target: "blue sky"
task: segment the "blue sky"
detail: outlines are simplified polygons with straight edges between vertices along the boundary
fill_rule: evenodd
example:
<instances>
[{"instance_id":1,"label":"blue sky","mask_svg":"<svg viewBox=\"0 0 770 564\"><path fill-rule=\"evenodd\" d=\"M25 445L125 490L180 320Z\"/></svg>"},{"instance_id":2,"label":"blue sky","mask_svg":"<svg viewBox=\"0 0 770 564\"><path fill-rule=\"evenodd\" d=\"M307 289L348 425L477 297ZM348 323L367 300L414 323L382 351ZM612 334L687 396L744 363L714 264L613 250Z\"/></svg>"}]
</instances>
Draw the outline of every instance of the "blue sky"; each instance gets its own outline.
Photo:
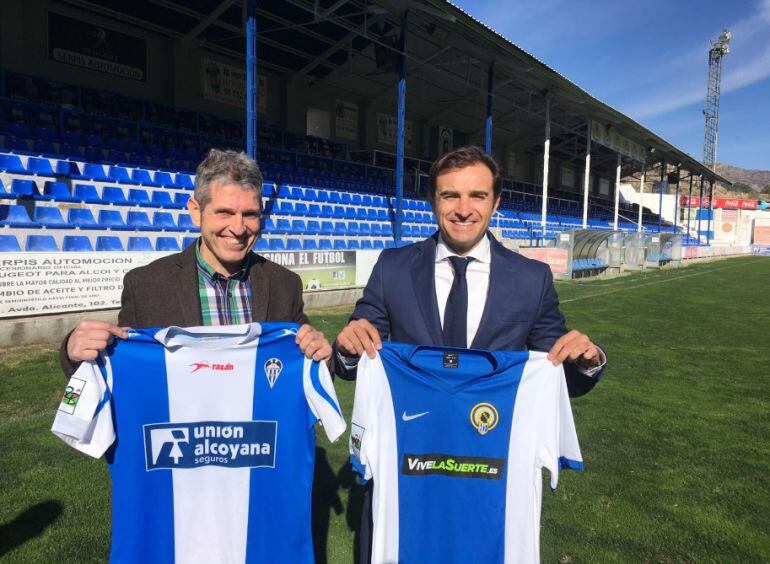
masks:
<instances>
[{"instance_id":1,"label":"blue sky","mask_svg":"<svg viewBox=\"0 0 770 564\"><path fill-rule=\"evenodd\" d=\"M731 52L723 59L717 161L746 168L770 170L770 0L686 0L675 2L656 0L634 1L620 0L454 0L458 5L534 56L558 71L596 98L616 108L700 160L702 156L705 102L709 46L727 26L732 33Z\"/></svg>"}]
</instances>

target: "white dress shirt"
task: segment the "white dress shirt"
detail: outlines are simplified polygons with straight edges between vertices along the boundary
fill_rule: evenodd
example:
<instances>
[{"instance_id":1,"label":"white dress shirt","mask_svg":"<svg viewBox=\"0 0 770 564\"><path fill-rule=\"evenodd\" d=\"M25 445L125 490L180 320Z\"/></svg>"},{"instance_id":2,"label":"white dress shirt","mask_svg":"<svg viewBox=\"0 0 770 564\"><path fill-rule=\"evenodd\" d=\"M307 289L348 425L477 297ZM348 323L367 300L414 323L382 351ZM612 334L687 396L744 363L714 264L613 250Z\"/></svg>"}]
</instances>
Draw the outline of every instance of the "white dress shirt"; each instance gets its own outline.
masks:
<instances>
[{"instance_id":1,"label":"white dress shirt","mask_svg":"<svg viewBox=\"0 0 770 564\"><path fill-rule=\"evenodd\" d=\"M466 344L470 348L479 326L486 302L488 292L491 260L490 243L488 237L484 237L465 257L472 258L467 266L466 276L468 292L468 300ZM454 271L449 256L460 256L450 249L439 235L435 261L435 287L441 325L443 329L446 305L454 278Z\"/></svg>"}]
</instances>

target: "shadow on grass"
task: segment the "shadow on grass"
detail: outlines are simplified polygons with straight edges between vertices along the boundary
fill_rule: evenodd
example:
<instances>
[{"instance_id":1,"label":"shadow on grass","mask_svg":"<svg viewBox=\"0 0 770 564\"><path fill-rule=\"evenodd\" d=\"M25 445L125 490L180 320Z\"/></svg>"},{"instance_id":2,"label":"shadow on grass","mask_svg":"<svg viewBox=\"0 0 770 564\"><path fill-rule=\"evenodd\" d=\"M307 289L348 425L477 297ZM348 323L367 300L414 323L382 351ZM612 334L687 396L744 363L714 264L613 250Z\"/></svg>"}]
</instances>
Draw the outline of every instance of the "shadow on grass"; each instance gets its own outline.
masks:
<instances>
[{"instance_id":1,"label":"shadow on grass","mask_svg":"<svg viewBox=\"0 0 770 564\"><path fill-rule=\"evenodd\" d=\"M62 506L58 501L48 500L29 507L18 515L10 522L0 525L0 557L40 535L52 524L58 519L62 512Z\"/></svg>"},{"instance_id":2,"label":"shadow on grass","mask_svg":"<svg viewBox=\"0 0 770 564\"><path fill-rule=\"evenodd\" d=\"M316 447L315 452L315 462L312 498L312 527L315 561L319 564L326 564L328 560L328 536L331 511L340 516L344 509L338 490L338 480L328 461L324 448Z\"/></svg>"}]
</instances>

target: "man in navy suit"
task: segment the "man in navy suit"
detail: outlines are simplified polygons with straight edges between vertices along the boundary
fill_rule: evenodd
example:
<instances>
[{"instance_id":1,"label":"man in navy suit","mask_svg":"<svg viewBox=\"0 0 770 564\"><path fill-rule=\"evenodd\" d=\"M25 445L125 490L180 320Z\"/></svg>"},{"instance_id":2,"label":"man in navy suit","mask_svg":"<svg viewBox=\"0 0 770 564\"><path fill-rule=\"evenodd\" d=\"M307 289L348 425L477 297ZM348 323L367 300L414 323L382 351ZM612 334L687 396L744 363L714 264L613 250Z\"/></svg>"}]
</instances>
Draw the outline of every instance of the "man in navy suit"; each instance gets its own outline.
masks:
<instances>
[{"instance_id":1,"label":"man in navy suit","mask_svg":"<svg viewBox=\"0 0 770 564\"><path fill-rule=\"evenodd\" d=\"M588 392L601 376L606 360L602 351L585 335L576 330L568 331L559 308L550 270L546 264L526 258L505 248L487 231L490 221L499 204L501 189L499 167L493 158L476 147L463 147L446 154L434 163L430 172L430 202L437 219L439 232L426 240L409 246L384 251L375 265L362 297L357 303L349 323L337 337L335 361L337 375L344 379L355 379L356 358L365 352L373 357L383 338L405 343L461 346L489 350L546 350L554 364L564 363L570 395L574 397ZM467 281L466 341L448 342L444 331L446 306L454 279L454 256L469 259L465 274Z\"/></svg>"},{"instance_id":2,"label":"man in navy suit","mask_svg":"<svg viewBox=\"0 0 770 564\"><path fill-rule=\"evenodd\" d=\"M589 392L604 372L605 354L585 335L575 330L568 331L560 311L550 269L546 264L528 259L505 248L488 231L490 221L499 204L501 191L500 169L492 157L476 147L462 147L442 156L431 166L429 198L440 232L419 243L382 252L348 323L335 342L335 371L342 379L355 380L357 360L365 351L372 359L383 338L411 344L448 345L490 350L529 350L548 351L548 358L555 364L563 363L570 395L574 397ZM364 492L359 544L359 562L371 561L372 512L371 507L372 484L370 480Z\"/></svg>"}]
</instances>

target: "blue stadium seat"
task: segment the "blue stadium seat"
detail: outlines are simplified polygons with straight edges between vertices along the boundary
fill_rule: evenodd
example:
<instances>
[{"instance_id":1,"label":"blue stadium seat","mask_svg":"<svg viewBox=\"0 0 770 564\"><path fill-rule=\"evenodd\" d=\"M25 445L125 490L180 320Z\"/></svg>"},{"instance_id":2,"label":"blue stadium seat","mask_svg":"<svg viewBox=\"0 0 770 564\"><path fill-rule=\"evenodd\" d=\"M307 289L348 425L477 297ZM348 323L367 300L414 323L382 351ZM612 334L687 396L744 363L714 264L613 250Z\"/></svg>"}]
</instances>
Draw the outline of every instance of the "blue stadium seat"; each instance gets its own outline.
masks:
<instances>
[{"instance_id":1,"label":"blue stadium seat","mask_svg":"<svg viewBox=\"0 0 770 564\"><path fill-rule=\"evenodd\" d=\"M360 249L360 242L357 240L349 240L347 243L347 249L350 250L356 250Z\"/></svg>"},{"instance_id":2,"label":"blue stadium seat","mask_svg":"<svg viewBox=\"0 0 770 564\"><path fill-rule=\"evenodd\" d=\"M152 243L148 237L144 236L132 236L128 238L128 251L139 251L144 252L153 251Z\"/></svg>"},{"instance_id":3,"label":"blue stadium seat","mask_svg":"<svg viewBox=\"0 0 770 564\"><path fill-rule=\"evenodd\" d=\"M15 235L9 234L0 234L0 252L21 252L21 248Z\"/></svg>"},{"instance_id":4,"label":"blue stadium seat","mask_svg":"<svg viewBox=\"0 0 770 564\"><path fill-rule=\"evenodd\" d=\"M319 250L332 250L333 246L331 240L327 238L326 238L319 240Z\"/></svg>"},{"instance_id":5,"label":"blue stadium seat","mask_svg":"<svg viewBox=\"0 0 770 564\"><path fill-rule=\"evenodd\" d=\"M269 249L272 250L279 251L286 250L285 241L281 238L273 238L269 240Z\"/></svg>"},{"instance_id":6,"label":"blue stadium seat","mask_svg":"<svg viewBox=\"0 0 770 564\"><path fill-rule=\"evenodd\" d=\"M333 235L336 229L334 223L330 221L322 221L319 234L322 235Z\"/></svg>"},{"instance_id":7,"label":"blue stadium seat","mask_svg":"<svg viewBox=\"0 0 770 564\"><path fill-rule=\"evenodd\" d=\"M36 183L31 180L25 180L14 178L11 183L10 190L9 189L10 195L20 198L30 198L39 195Z\"/></svg>"},{"instance_id":8,"label":"blue stadium seat","mask_svg":"<svg viewBox=\"0 0 770 564\"><path fill-rule=\"evenodd\" d=\"M348 224L344 222L334 222L334 235L345 236L349 234L348 228Z\"/></svg>"},{"instance_id":9,"label":"blue stadium seat","mask_svg":"<svg viewBox=\"0 0 770 564\"><path fill-rule=\"evenodd\" d=\"M183 209L187 207L187 203L191 196L191 194L178 192L174 194L174 203L181 207L178 209Z\"/></svg>"},{"instance_id":10,"label":"blue stadium seat","mask_svg":"<svg viewBox=\"0 0 770 564\"><path fill-rule=\"evenodd\" d=\"M257 251L268 251L269 249L269 245L268 240L262 237L257 240L257 241L255 246Z\"/></svg>"},{"instance_id":11,"label":"blue stadium seat","mask_svg":"<svg viewBox=\"0 0 770 564\"><path fill-rule=\"evenodd\" d=\"M55 174L53 168L48 158L43 158L29 157L27 164L27 168L30 173L40 176L54 176Z\"/></svg>"},{"instance_id":12,"label":"blue stadium seat","mask_svg":"<svg viewBox=\"0 0 770 564\"><path fill-rule=\"evenodd\" d=\"M266 234L271 234L275 232L277 228L276 222L277 221L270 217L264 217L263 215L262 222L261 231Z\"/></svg>"},{"instance_id":13,"label":"blue stadium seat","mask_svg":"<svg viewBox=\"0 0 770 564\"><path fill-rule=\"evenodd\" d=\"M74 187L73 195L78 201L91 204L97 204L102 202L102 201L98 194L94 185L86 184L75 184Z\"/></svg>"},{"instance_id":14,"label":"blue stadium seat","mask_svg":"<svg viewBox=\"0 0 770 564\"><path fill-rule=\"evenodd\" d=\"M181 251L180 247L176 237L169 237L163 236L161 237L157 237L156 242L156 251Z\"/></svg>"},{"instance_id":15,"label":"blue stadium seat","mask_svg":"<svg viewBox=\"0 0 770 564\"><path fill-rule=\"evenodd\" d=\"M172 215L168 212L155 212L153 216L153 225L159 232L160 230L167 231L183 231L186 229L178 227Z\"/></svg>"},{"instance_id":16,"label":"blue stadium seat","mask_svg":"<svg viewBox=\"0 0 770 564\"><path fill-rule=\"evenodd\" d=\"M129 175L127 169L121 166L110 166L108 176L109 180L113 182L127 184L134 184Z\"/></svg>"},{"instance_id":17,"label":"blue stadium seat","mask_svg":"<svg viewBox=\"0 0 770 564\"><path fill-rule=\"evenodd\" d=\"M62 244L62 251L67 252L93 252L93 247L88 236L80 235L65 235Z\"/></svg>"},{"instance_id":18,"label":"blue stadium seat","mask_svg":"<svg viewBox=\"0 0 770 564\"><path fill-rule=\"evenodd\" d=\"M44 187L43 194L37 197L38 199L45 200L51 200L63 202L79 202L79 199L74 197L71 195L67 186L64 182L58 181L46 181Z\"/></svg>"},{"instance_id":19,"label":"blue stadium seat","mask_svg":"<svg viewBox=\"0 0 770 564\"><path fill-rule=\"evenodd\" d=\"M144 231L154 231L155 229L152 225L146 213L142 211L129 211L127 215L127 220L126 222L129 227L135 230Z\"/></svg>"},{"instance_id":20,"label":"blue stadium seat","mask_svg":"<svg viewBox=\"0 0 770 564\"><path fill-rule=\"evenodd\" d=\"M369 236L372 235L372 224L366 223L360 223L359 226L359 235L365 236Z\"/></svg>"},{"instance_id":21,"label":"blue stadium seat","mask_svg":"<svg viewBox=\"0 0 770 564\"><path fill-rule=\"evenodd\" d=\"M309 215L309 209L307 204L303 202L297 202L294 206L294 211L293 215L303 217Z\"/></svg>"},{"instance_id":22,"label":"blue stadium seat","mask_svg":"<svg viewBox=\"0 0 770 564\"><path fill-rule=\"evenodd\" d=\"M49 235L28 235L25 246L25 251L42 252L58 252L59 248L53 236Z\"/></svg>"},{"instance_id":23,"label":"blue stadium seat","mask_svg":"<svg viewBox=\"0 0 770 564\"><path fill-rule=\"evenodd\" d=\"M305 190L305 195L304 199L307 201L317 201L318 197L317 192L315 189L307 188Z\"/></svg>"},{"instance_id":24,"label":"blue stadium seat","mask_svg":"<svg viewBox=\"0 0 770 564\"><path fill-rule=\"evenodd\" d=\"M287 219L278 219L275 228L272 232L276 234L288 234L292 232L291 225L291 221Z\"/></svg>"},{"instance_id":25,"label":"blue stadium seat","mask_svg":"<svg viewBox=\"0 0 770 564\"><path fill-rule=\"evenodd\" d=\"M129 205L129 201L126 197L124 190L118 186L105 186L103 189L102 198L102 202L114 205Z\"/></svg>"},{"instance_id":26,"label":"blue stadium seat","mask_svg":"<svg viewBox=\"0 0 770 564\"><path fill-rule=\"evenodd\" d=\"M192 178L190 175L182 173L176 173L173 184L176 188L192 190L194 187L194 183Z\"/></svg>"},{"instance_id":27,"label":"blue stadium seat","mask_svg":"<svg viewBox=\"0 0 770 564\"><path fill-rule=\"evenodd\" d=\"M96 242L96 251L104 251L123 252L124 248L122 243L119 237L115 236L98 236Z\"/></svg>"},{"instance_id":28,"label":"blue stadium seat","mask_svg":"<svg viewBox=\"0 0 770 564\"><path fill-rule=\"evenodd\" d=\"M376 249L384 249L385 245L383 240L381 239L375 239L373 243L373 248Z\"/></svg>"},{"instance_id":29,"label":"blue stadium seat","mask_svg":"<svg viewBox=\"0 0 770 564\"><path fill-rule=\"evenodd\" d=\"M100 210L98 213L98 223L102 229L116 230L132 230L132 228L126 225L120 211L116 210Z\"/></svg>"},{"instance_id":30,"label":"blue stadium seat","mask_svg":"<svg viewBox=\"0 0 770 564\"><path fill-rule=\"evenodd\" d=\"M347 243L345 239L335 239L333 243L333 249L336 250L346 250L348 247Z\"/></svg>"},{"instance_id":31,"label":"blue stadium seat","mask_svg":"<svg viewBox=\"0 0 770 564\"><path fill-rule=\"evenodd\" d=\"M302 245L303 250L311 251L318 250L318 243L313 239L307 239L303 240Z\"/></svg>"},{"instance_id":32,"label":"blue stadium seat","mask_svg":"<svg viewBox=\"0 0 770 564\"><path fill-rule=\"evenodd\" d=\"M0 155L0 172L6 172L16 174L27 174L27 171L23 165L19 156L17 155Z\"/></svg>"},{"instance_id":33,"label":"blue stadium seat","mask_svg":"<svg viewBox=\"0 0 770 564\"><path fill-rule=\"evenodd\" d=\"M273 196L276 192L274 184L265 182L262 186L262 196L265 198L269 198Z\"/></svg>"},{"instance_id":34,"label":"blue stadium seat","mask_svg":"<svg viewBox=\"0 0 770 564\"><path fill-rule=\"evenodd\" d=\"M173 188L174 186L173 180L170 173L165 171L156 171L154 177L154 185L157 186L169 188Z\"/></svg>"},{"instance_id":35,"label":"blue stadium seat","mask_svg":"<svg viewBox=\"0 0 770 564\"><path fill-rule=\"evenodd\" d=\"M352 236L359 235L360 233L360 225L359 223L355 221L350 221L352 222L348 222L347 226L348 230L348 234Z\"/></svg>"},{"instance_id":36,"label":"blue stadium seat","mask_svg":"<svg viewBox=\"0 0 770 564\"><path fill-rule=\"evenodd\" d=\"M149 196L146 190L142 189L134 188L129 188L129 194L128 199L131 204L136 206L145 207L152 207L156 208L160 207L160 205L151 201Z\"/></svg>"},{"instance_id":37,"label":"blue stadium seat","mask_svg":"<svg viewBox=\"0 0 770 564\"><path fill-rule=\"evenodd\" d=\"M318 220L309 220L306 225L306 229L305 234L308 235L316 235L320 234L321 229Z\"/></svg>"},{"instance_id":38,"label":"blue stadium seat","mask_svg":"<svg viewBox=\"0 0 770 564\"><path fill-rule=\"evenodd\" d=\"M318 190L316 196L317 201L320 202L329 202L330 200L329 192L325 190Z\"/></svg>"},{"instance_id":39,"label":"blue stadium seat","mask_svg":"<svg viewBox=\"0 0 770 564\"><path fill-rule=\"evenodd\" d=\"M72 177L78 179L82 179L105 182L110 181L101 164L91 163L85 163L83 167L83 172L80 174L73 174Z\"/></svg>"},{"instance_id":40,"label":"blue stadium seat","mask_svg":"<svg viewBox=\"0 0 770 564\"><path fill-rule=\"evenodd\" d=\"M179 228L181 228L185 231L198 232L199 228L193 224L191 216L188 213L178 214L177 219Z\"/></svg>"},{"instance_id":41,"label":"blue stadium seat","mask_svg":"<svg viewBox=\"0 0 770 564\"><path fill-rule=\"evenodd\" d=\"M345 219L345 208L341 206L337 205L336 204L333 208L332 218L337 219Z\"/></svg>"},{"instance_id":42,"label":"blue stadium seat","mask_svg":"<svg viewBox=\"0 0 770 564\"><path fill-rule=\"evenodd\" d=\"M352 201L351 194L346 192L339 194L340 200L339 198L339 203L349 205L353 202Z\"/></svg>"},{"instance_id":43,"label":"blue stadium seat","mask_svg":"<svg viewBox=\"0 0 770 564\"><path fill-rule=\"evenodd\" d=\"M39 224L31 220L24 206L18 205L0 205L0 226L31 228L40 228Z\"/></svg>"},{"instance_id":44,"label":"blue stadium seat","mask_svg":"<svg viewBox=\"0 0 770 564\"><path fill-rule=\"evenodd\" d=\"M287 240L287 250L302 250L302 242L300 239L292 238Z\"/></svg>"},{"instance_id":45,"label":"blue stadium seat","mask_svg":"<svg viewBox=\"0 0 770 564\"><path fill-rule=\"evenodd\" d=\"M158 205L159 207L171 209L182 209L179 205L174 203L171 198L171 195L168 191L157 190L152 192L151 202Z\"/></svg>"},{"instance_id":46,"label":"blue stadium seat","mask_svg":"<svg viewBox=\"0 0 770 564\"><path fill-rule=\"evenodd\" d=\"M344 215L345 219L353 220L357 219L357 211L355 208L351 207L346 207L348 208L344 208Z\"/></svg>"},{"instance_id":47,"label":"blue stadium seat","mask_svg":"<svg viewBox=\"0 0 770 564\"><path fill-rule=\"evenodd\" d=\"M304 220L291 220L290 233L297 235L303 235L307 234L307 226Z\"/></svg>"},{"instance_id":48,"label":"blue stadium seat","mask_svg":"<svg viewBox=\"0 0 770 564\"><path fill-rule=\"evenodd\" d=\"M311 217L319 217L323 214L322 213L321 205L317 204L310 204L308 207L308 213L307 215Z\"/></svg>"},{"instance_id":49,"label":"blue stadium seat","mask_svg":"<svg viewBox=\"0 0 770 564\"><path fill-rule=\"evenodd\" d=\"M195 243L198 239L198 237L188 236L182 238L182 247L185 248Z\"/></svg>"},{"instance_id":50,"label":"blue stadium seat","mask_svg":"<svg viewBox=\"0 0 770 564\"><path fill-rule=\"evenodd\" d=\"M55 174L59 176L63 176L68 177L80 174L78 166L75 162L70 161L66 160L60 160L56 162L55 169Z\"/></svg>"},{"instance_id":51,"label":"blue stadium seat","mask_svg":"<svg viewBox=\"0 0 770 564\"><path fill-rule=\"evenodd\" d=\"M59 209L55 207L40 206L36 206L34 212L33 217L34 221L39 223L43 227L51 229L64 228L70 228L70 225L66 222L64 220Z\"/></svg>"},{"instance_id":52,"label":"blue stadium seat","mask_svg":"<svg viewBox=\"0 0 770 564\"><path fill-rule=\"evenodd\" d=\"M80 229L103 229L96 221L90 209L84 208L70 208L68 211L68 222L71 227L76 227Z\"/></svg>"},{"instance_id":53,"label":"blue stadium seat","mask_svg":"<svg viewBox=\"0 0 770 564\"><path fill-rule=\"evenodd\" d=\"M276 206L275 204L273 208L273 213L283 215L294 215L294 203L290 201L278 201Z\"/></svg>"},{"instance_id":54,"label":"blue stadium seat","mask_svg":"<svg viewBox=\"0 0 770 564\"><path fill-rule=\"evenodd\" d=\"M340 193L332 191L328 193L328 201L332 204L339 204L341 201Z\"/></svg>"},{"instance_id":55,"label":"blue stadium seat","mask_svg":"<svg viewBox=\"0 0 770 564\"><path fill-rule=\"evenodd\" d=\"M130 175L130 179L131 183L140 185L145 186L157 187L159 185L152 178L149 170L137 168L132 171Z\"/></svg>"}]
</instances>

